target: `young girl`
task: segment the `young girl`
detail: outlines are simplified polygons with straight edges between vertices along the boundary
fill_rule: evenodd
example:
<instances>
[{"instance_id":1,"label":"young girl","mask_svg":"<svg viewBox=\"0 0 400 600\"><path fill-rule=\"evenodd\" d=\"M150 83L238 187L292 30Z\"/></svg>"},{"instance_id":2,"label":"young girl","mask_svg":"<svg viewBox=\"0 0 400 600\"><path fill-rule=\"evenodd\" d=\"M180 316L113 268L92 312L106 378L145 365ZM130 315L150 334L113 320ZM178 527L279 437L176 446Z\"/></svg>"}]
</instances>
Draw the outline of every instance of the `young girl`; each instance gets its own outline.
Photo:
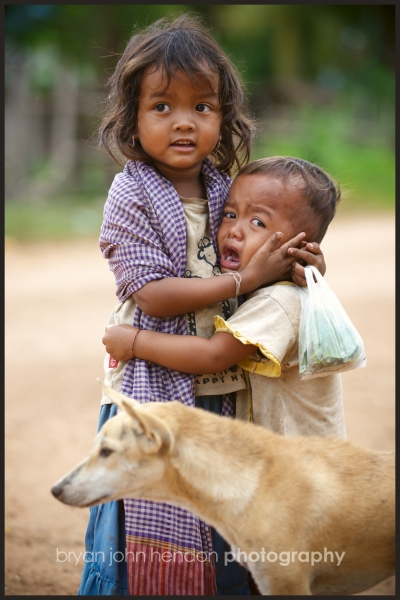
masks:
<instances>
[{"instance_id":1,"label":"young girl","mask_svg":"<svg viewBox=\"0 0 400 600\"><path fill-rule=\"evenodd\" d=\"M341 381L340 373L302 381L299 374L298 339L301 304L298 288L290 281L282 280L272 285L264 286L249 295L232 317L227 320L215 316L216 333L209 339L180 337L145 331L126 325L110 327L103 338L107 351L114 357L124 360L134 357L153 361L168 367L195 374L204 370L221 371L238 362L249 374L251 394L249 404L245 394L239 391L237 399L237 416L254 422L283 435L335 435L346 438ZM249 164L241 169L232 186L218 233L218 246L222 271L232 270L239 272L244 269L254 254L277 228L284 232L284 239L290 237L301 227L308 237L321 241L335 213L341 190L322 169L306 161L289 157L269 157Z\"/></svg>"},{"instance_id":2,"label":"young girl","mask_svg":"<svg viewBox=\"0 0 400 600\"><path fill-rule=\"evenodd\" d=\"M128 324L148 330L181 335L211 336L214 314L227 318L236 307L236 297L288 273L296 256L287 254L285 248L271 255L280 237L272 237L241 273L218 277L216 234L231 184L229 174L249 159L252 121L244 115L242 85L236 70L209 34L192 18L183 15L171 23L165 20L155 23L131 38L110 81L109 109L101 128L103 144L112 156L121 155L128 160L123 172L115 177L105 207L99 245L115 276L119 303L108 324ZM92 509L86 539L87 558L79 593L83 595L129 594L134 595L213 595L217 593L215 571L219 585L229 586L224 593L249 594L246 570L236 564L228 573L219 557L212 554L213 548L223 548L223 541L206 525L189 512L169 505L132 499L123 503L112 502ZM232 393L245 388L244 373L235 366L215 384L206 373L196 386L194 376L138 359L120 362L107 355L105 365L105 383L141 402L179 400L190 406L198 405L228 416L234 413ZM323 257L317 245L313 251L297 250L297 258L308 260L324 272ZM104 395L98 427L117 410ZM293 239L293 246L300 245L303 235ZM294 277L302 275L297 264Z\"/></svg>"}]
</instances>

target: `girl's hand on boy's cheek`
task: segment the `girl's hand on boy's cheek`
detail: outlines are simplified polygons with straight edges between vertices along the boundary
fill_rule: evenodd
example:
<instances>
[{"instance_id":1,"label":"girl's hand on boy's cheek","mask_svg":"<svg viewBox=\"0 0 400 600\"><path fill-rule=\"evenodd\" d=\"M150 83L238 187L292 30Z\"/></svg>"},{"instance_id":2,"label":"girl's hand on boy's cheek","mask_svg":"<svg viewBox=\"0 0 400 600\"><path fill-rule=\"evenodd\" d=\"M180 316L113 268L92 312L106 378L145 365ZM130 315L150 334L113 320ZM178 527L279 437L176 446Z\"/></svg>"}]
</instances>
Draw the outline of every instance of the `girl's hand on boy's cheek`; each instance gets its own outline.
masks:
<instances>
[{"instance_id":1,"label":"girl's hand on boy's cheek","mask_svg":"<svg viewBox=\"0 0 400 600\"><path fill-rule=\"evenodd\" d=\"M301 233L286 243L282 244L283 235L279 231L269 238L265 244L255 253L242 273L243 282L241 288L242 292L246 293L266 284L270 284L279 280L291 279L291 274L292 264L296 259L288 253L288 248L301 244L305 234Z\"/></svg>"},{"instance_id":2,"label":"girl's hand on boy's cheek","mask_svg":"<svg viewBox=\"0 0 400 600\"><path fill-rule=\"evenodd\" d=\"M292 279L295 284L301 287L306 287L306 282L303 264L308 264L317 268L323 276L326 271L326 266L323 254L318 243L313 242L311 243L304 243L303 248L294 248L292 247L288 248L288 254L293 257L296 257L296 261L292 264Z\"/></svg>"},{"instance_id":3,"label":"girl's hand on boy's cheek","mask_svg":"<svg viewBox=\"0 0 400 600\"><path fill-rule=\"evenodd\" d=\"M133 357L132 352L132 346L137 328L129 325L114 325L108 326L102 339L102 343L106 346L106 351L116 360L124 361L129 360Z\"/></svg>"}]
</instances>

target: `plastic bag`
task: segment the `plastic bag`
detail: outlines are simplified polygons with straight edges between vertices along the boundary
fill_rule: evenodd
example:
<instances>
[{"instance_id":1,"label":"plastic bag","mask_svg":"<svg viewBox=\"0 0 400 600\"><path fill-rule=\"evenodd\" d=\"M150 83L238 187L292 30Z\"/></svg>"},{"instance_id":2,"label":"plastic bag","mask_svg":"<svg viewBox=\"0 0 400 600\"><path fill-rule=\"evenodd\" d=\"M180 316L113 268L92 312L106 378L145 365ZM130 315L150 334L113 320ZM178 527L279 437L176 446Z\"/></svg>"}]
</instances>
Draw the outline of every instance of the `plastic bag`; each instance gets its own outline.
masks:
<instances>
[{"instance_id":1,"label":"plastic bag","mask_svg":"<svg viewBox=\"0 0 400 600\"><path fill-rule=\"evenodd\" d=\"M299 337L299 371L302 380L318 377L366 366L366 359L363 341L338 299L320 273L315 267L309 265L304 268L308 288L299 288L302 307L300 316ZM314 281L313 272L317 282Z\"/></svg>"}]
</instances>

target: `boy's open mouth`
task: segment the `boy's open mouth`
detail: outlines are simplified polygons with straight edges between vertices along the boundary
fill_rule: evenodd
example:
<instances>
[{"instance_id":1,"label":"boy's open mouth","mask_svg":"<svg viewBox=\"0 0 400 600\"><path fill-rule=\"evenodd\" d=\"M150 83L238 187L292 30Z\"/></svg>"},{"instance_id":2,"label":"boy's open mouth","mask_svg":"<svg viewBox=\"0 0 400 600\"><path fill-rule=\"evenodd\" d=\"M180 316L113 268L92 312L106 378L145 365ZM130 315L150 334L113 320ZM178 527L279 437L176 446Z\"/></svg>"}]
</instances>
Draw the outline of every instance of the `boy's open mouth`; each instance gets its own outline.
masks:
<instances>
[{"instance_id":1,"label":"boy's open mouth","mask_svg":"<svg viewBox=\"0 0 400 600\"><path fill-rule=\"evenodd\" d=\"M231 249L225 249L221 256L220 262L221 266L229 269L234 270L238 268L240 264L240 259L239 255L235 250Z\"/></svg>"}]
</instances>

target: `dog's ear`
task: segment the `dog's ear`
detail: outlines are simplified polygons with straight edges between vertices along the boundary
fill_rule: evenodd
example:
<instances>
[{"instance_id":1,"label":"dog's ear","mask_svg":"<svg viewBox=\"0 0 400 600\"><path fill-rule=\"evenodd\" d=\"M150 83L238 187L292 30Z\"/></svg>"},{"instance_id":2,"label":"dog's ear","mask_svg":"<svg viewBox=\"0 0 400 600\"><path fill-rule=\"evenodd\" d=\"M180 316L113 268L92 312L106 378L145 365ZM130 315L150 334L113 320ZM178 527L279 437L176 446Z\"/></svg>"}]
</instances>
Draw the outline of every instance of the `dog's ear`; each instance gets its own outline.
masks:
<instances>
[{"instance_id":1,"label":"dog's ear","mask_svg":"<svg viewBox=\"0 0 400 600\"><path fill-rule=\"evenodd\" d=\"M156 454L163 455L173 448L173 435L168 425L161 419L155 415L150 414L149 411L145 411L140 409L137 410L131 406L128 412L134 423L134 429L136 440L143 451L148 454Z\"/></svg>"},{"instance_id":2,"label":"dog's ear","mask_svg":"<svg viewBox=\"0 0 400 600\"><path fill-rule=\"evenodd\" d=\"M171 448L173 438L172 433L167 425L160 419L155 416L149 414L145 414L141 411L136 409L141 407L140 403L113 389L106 385L99 378L98 380L102 386L104 392L119 408L127 413L132 418L133 424L133 430L136 436L138 443L145 452L150 453L154 453L159 452L164 454Z\"/></svg>"},{"instance_id":3,"label":"dog's ear","mask_svg":"<svg viewBox=\"0 0 400 600\"><path fill-rule=\"evenodd\" d=\"M108 386L101 380L98 377L97 380L101 385L104 393L122 410L124 410L129 413L129 408L133 405L140 406L140 403L119 392Z\"/></svg>"}]
</instances>

